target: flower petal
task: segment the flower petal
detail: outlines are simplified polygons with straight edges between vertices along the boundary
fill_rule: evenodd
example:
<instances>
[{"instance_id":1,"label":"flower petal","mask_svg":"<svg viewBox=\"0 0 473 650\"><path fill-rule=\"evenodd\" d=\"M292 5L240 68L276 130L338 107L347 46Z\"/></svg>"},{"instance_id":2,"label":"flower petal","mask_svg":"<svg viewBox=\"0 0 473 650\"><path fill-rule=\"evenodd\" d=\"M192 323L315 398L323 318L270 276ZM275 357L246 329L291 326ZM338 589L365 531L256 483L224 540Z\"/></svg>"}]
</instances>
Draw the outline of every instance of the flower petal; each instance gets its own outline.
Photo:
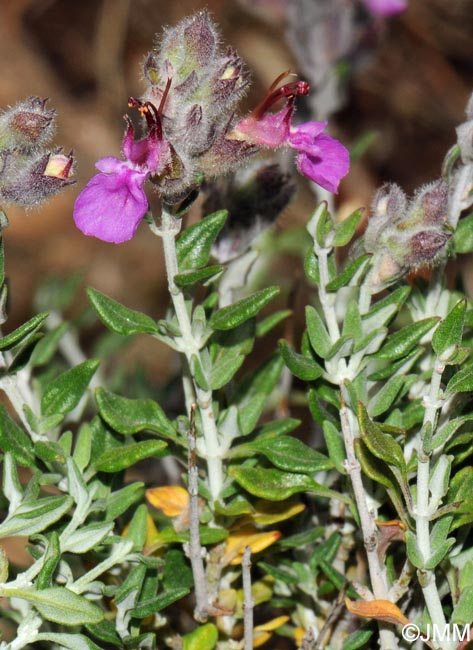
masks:
<instances>
[{"instance_id":1,"label":"flower petal","mask_svg":"<svg viewBox=\"0 0 473 650\"><path fill-rule=\"evenodd\" d=\"M84 234L112 243L121 243L132 238L139 224L147 210L148 202L143 186L148 174L125 168L121 172L108 175L103 173L97 175L92 178L78 197L74 207L74 219L77 226Z\"/></svg>"},{"instance_id":2,"label":"flower petal","mask_svg":"<svg viewBox=\"0 0 473 650\"><path fill-rule=\"evenodd\" d=\"M407 8L407 0L362 0L368 9L373 13L380 16L389 16L394 15L403 11Z\"/></svg>"},{"instance_id":3,"label":"flower petal","mask_svg":"<svg viewBox=\"0 0 473 650\"><path fill-rule=\"evenodd\" d=\"M302 174L303 174L330 192L337 193L340 180L348 173L349 167L349 155L348 151L340 142L325 134L318 135L310 153L304 151L299 154L297 158L297 165Z\"/></svg>"},{"instance_id":4,"label":"flower petal","mask_svg":"<svg viewBox=\"0 0 473 650\"><path fill-rule=\"evenodd\" d=\"M308 121L290 129L290 133L288 139L289 144L300 151L307 153L311 153L310 149L313 147L315 141L323 132L327 126L328 122L322 121L324 122Z\"/></svg>"}]
</instances>

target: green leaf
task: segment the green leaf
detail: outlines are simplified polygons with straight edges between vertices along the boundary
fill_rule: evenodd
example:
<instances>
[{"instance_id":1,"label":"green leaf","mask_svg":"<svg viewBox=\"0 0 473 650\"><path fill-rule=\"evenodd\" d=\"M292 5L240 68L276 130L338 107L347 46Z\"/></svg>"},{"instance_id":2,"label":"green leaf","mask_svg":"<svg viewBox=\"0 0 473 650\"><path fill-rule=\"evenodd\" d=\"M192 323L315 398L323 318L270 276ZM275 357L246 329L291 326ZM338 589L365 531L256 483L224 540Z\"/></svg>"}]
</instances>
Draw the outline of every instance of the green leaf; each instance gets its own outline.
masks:
<instances>
[{"instance_id":1,"label":"green leaf","mask_svg":"<svg viewBox=\"0 0 473 650\"><path fill-rule=\"evenodd\" d=\"M104 613L99 607L83 597L63 587L53 587L41 590L25 589L13 589L9 588L7 594L10 596L16 596L32 603L44 619L66 626L74 626L101 622L104 617Z\"/></svg>"},{"instance_id":2,"label":"green leaf","mask_svg":"<svg viewBox=\"0 0 473 650\"><path fill-rule=\"evenodd\" d=\"M292 310L287 309L285 310L279 310L257 323L256 328L256 337L260 338L264 336L268 333L281 322L293 314Z\"/></svg>"},{"instance_id":3,"label":"green leaf","mask_svg":"<svg viewBox=\"0 0 473 650\"><path fill-rule=\"evenodd\" d=\"M446 394L447 396L453 393L464 392L469 392L473 390L473 364L464 367L452 377L448 383L446 390Z\"/></svg>"},{"instance_id":4,"label":"green leaf","mask_svg":"<svg viewBox=\"0 0 473 650\"><path fill-rule=\"evenodd\" d=\"M462 299L457 303L442 322L438 326L432 338L432 347L437 356L441 357L448 349L455 346L459 347L461 343L466 310L466 299Z\"/></svg>"},{"instance_id":5,"label":"green leaf","mask_svg":"<svg viewBox=\"0 0 473 650\"><path fill-rule=\"evenodd\" d=\"M36 585L37 589L44 589L50 587L53 575L58 565L61 558L61 549L59 541L59 536L57 531L52 531L50 536L45 554L44 553L45 559L42 568L36 580Z\"/></svg>"},{"instance_id":6,"label":"green leaf","mask_svg":"<svg viewBox=\"0 0 473 650\"><path fill-rule=\"evenodd\" d=\"M117 334L124 336L140 333L156 334L158 331L158 325L152 318L140 312L128 308L102 293L92 288L88 288L87 294L94 309L102 322L112 331Z\"/></svg>"},{"instance_id":7,"label":"green leaf","mask_svg":"<svg viewBox=\"0 0 473 650\"><path fill-rule=\"evenodd\" d=\"M115 520L133 505L142 499L144 492L144 483L140 482L135 482L124 487L112 493L107 497L106 504L106 518L109 520Z\"/></svg>"},{"instance_id":8,"label":"green leaf","mask_svg":"<svg viewBox=\"0 0 473 650\"><path fill-rule=\"evenodd\" d=\"M281 290L277 287L271 287L261 290L233 304L218 310L214 313L210 319L210 326L216 330L227 330L232 329L258 314L260 310L278 295Z\"/></svg>"},{"instance_id":9,"label":"green leaf","mask_svg":"<svg viewBox=\"0 0 473 650\"><path fill-rule=\"evenodd\" d=\"M299 440L288 436L281 435L277 437L268 437L248 443L248 447L262 454L274 465L278 468L286 471L307 473L309 474L324 470L332 469L333 465L332 461L324 455L309 447Z\"/></svg>"},{"instance_id":10,"label":"green leaf","mask_svg":"<svg viewBox=\"0 0 473 650\"><path fill-rule=\"evenodd\" d=\"M373 634L373 630L365 629L361 629L356 631L349 634L345 638L343 642L342 650L357 650L360 648L368 647L368 642Z\"/></svg>"},{"instance_id":11,"label":"green leaf","mask_svg":"<svg viewBox=\"0 0 473 650\"><path fill-rule=\"evenodd\" d=\"M81 554L86 553L93 549L96 549L100 544L112 531L114 527L114 522L101 523L95 523L80 527L69 536L61 548L62 552L68 551L77 554Z\"/></svg>"},{"instance_id":12,"label":"green leaf","mask_svg":"<svg viewBox=\"0 0 473 650\"><path fill-rule=\"evenodd\" d=\"M146 458L151 457L161 458L167 454L167 443L160 440L150 440L127 445L106 451L98 458L93 463L95 470L112 473L125 469Z\"/></svg>"},{"instance_id":13,"label":"green leaf","mask_svg":"<svg viewBox=\"0 0 473 650\"><path fill-rule=\"evenodd\" d=\"M342 496L318 483L308 476L304 474L284 472L276 469L268 469L240 466L234 466L229 469L229 473L236 481L240 485L248 492L253 495L271 501L282 501L297 493L306 491L319 496L339 498Z\"/></svg>"},{"instance_id":14,"label":"green leaf","mask_svg":"<svg viewBox=\"0 0 473 650\"><path fill-rule=\"evenodd\" d=\"M332 422L326 419L323 423L323 432L329 456L335 465L338 471L343 474L347 474L344 466L344 462L346 458L346 454L344 442L341 434Z\"/></svg>"},{"instance_id":15,"label":"green leaf","mask_svg":"<svg viewBox=\"0 0 473 650\"><path fill-rule=\"evenodd\" d=\"M180 588L188 589L192 587L194 582L192 571L189 561L181 550L175 549L171 549L166 554L164 560L165 561L162 579L163 586L165 591L171 591Z\"/></svg>"},{"instance_id":16,"label":"green leaf","mask_svg":"<svg viewBox=\"0 0 473 650\"><path fill-rule=\"evenodd\" d=\"M244 354L239 354L238 350L234 348L221 348L220 352L216 361L213 362L209 381L211 390L217 390L228 384L243 363L245 358Z\"/></svg>"},{"instance_id":17,"label":"green leaf","mask_svg":"<svg viewBox=\"0 0 473 650\"><path fill-rule=\"evenodd\" d=\"M304 270L307 278L313 282L318 285L320 284L320 277L319 264L318 259L314 252L312 245L308 250L304 260Z\"/></svg>"},{"instance_id":18,"label":"green leaf","mask_svg":"<svg viewBox=\"0 0 473 650\"><path fill-rule=\"evenodd\" d=\"M326 286L327 291L333 292L337 291L341 288L350 285L355 275L359 283L363 275L368 269L371 256L367 254L359 257L345 266L345 267L337 277L330 281Z\"/></svg>"},{"instance_id":19,"label":"green leaf","mask_svg":"<svg viewBox=\"0 0 473 650\"><path fill-rule=\"evenodd\" d=\"M346 245L350 242L354 235L357 227L363 215L363 208L360 208L344 219L336 223L334 227L335 235L334 234L333 245L335 247L341 247Z\"/></svg>"},{"instance_id":20,"label":"green leaf","mask_svg":"<svg viewBox=\"0 0 473 650\"><path fill-rule=\"evenodd\" d=\"M392 465L405 472L406 468L404 456L401 447L390 435L383 433L379 426L371 420L363 404L359 401L358 408L358 419L362 437L371 453L378 458Z\"/></svg>"},{"instance_id":21,"label":"green leaf","mask_svg":"<svg viewBox=\"0 0 473 650\"><path fill-rule=\"evenodd\" d=\"M241 434L246 435L252 432L256 425L263 411L269 396L274 389L279 379L284 366L283 361L279 355L273 355L255 372L245 378L240 385L232 401L232 402L238 409L238 421Z\"/></svg>"},{"instance_id":22,"label":"green leaf","mask_svg":"<svg viewBox=\"0 0 473 650\"><path fill-rule=\"evenodd\" d=\"M416 536L409 529L406 533L406 544L407 556L410 561L415 567L420 569L424 568L424 559L422 554L419 549L417 542Z\"/></svg>"},{"instance_id":23,"label":"green leaf","mask_svg":"<svg viewBox=\"0 0 473 650\"><path fill-rule=\"evenodd\" d=\"M220 231L224 225L228 214L226 210L221 210L210 215L185 230L178 238L176 242L176 250L179 270L181 274L185 271L205 266L209 259L212 247Z\"/></svg>"},{"instance_id":24,"label":"green leaf","mask_svg":"<svg viewBox=\"0 0 473 650\"><path fill-rule=\"evenodd\" d=\"M377 417L386 412L392 405L398 396L405 383L405 377L397 375L388 380L377 393L374 394L367 406L367 411L372 418Z\"/></svg>"},{"instance_id":25,"label":"green leaf","mask_svg":"<svg viewBox=\"0 0 473 650\"><path fill-rule=\"evenodd\" d=\"M146 504L141 504L135 511L126 532L125 538L133 543L133 549L136 553L142 551L146 539L147 527L147 518L148 512ZM143 579L144 577L145 567L141 565L143 570ZM125 586L125 584L121 586Z\"/></svg>"},{"instance_id":26,"label":"green leaf","mask_svg":"<svg viewBox=\"0 0 473 650\"><path fill-rule=\"evenodd\" d=\"M65 495L61 495L35 499L31 502L27 500L17 507L12 514L5 519L0 526L0 538L19 535L26 536L41 532L60 519L69 509L73 503L73 499L69 496Z\"/></svg>"},{"instance_id":27,"label":"green leaf","mask_svg":"<svg viewBox=\"0 0 473 650\"><path fill-rule=\"evenodd\" d=\"M200 626L191 632L182 636L183 646L183 650L213 650L218 640L218 631L216 626L212 623L207 623Z\"/></svg>"},{"instance_id":28,"label":"green leaf","mask_svg":"<svg viewBox=\"0 0 473 650\"><path fill-rule=\"evenodd\" d=\"M439 321L438 317L431 317L416 322L406 326L400 330L389 336L387 341L380 350L373 355L375 358L379 358L391 360L396 360L406 355L416 346L426 333L430 331Z\"/></svg>"},{"instance_id":29,"label":"green leaf","mask_svg":"<svg viewBox=\"0 0 473 650\"><path fill-rule=\"evenodd\" d=\"M48 313L41 313L32 318L28 321L12 332L4 337L0 338L0 350L8 350L22 342L23 342L26 337L37 330L41 326L48 316Z\"/></svg>"},{"instance_id":30,"label":"green leaf","mask_svg":"<svg viewBox=\"0 0 473 650\"><path fill-rule=\"evenodd\" d=\"M69 328L69 323L61 323L60 325L46 333L43 338L39 340L34 349L30 359L30 364L33 366L38 366L48 364L56 352L59 345L60 341Z\"/></svg>"},{"instance_id":31,"label":"green leaf","mask_svg":"<svg viewBox=\"0 0 473 650\"><path fill-rule=\"evenodd\" d=\"M225 268L220 265L215 265L196 270L191 270L178 274L174 276L174 281L177 286L183 288L195 285L201 283L207 284L210 281L214 281L224 272Z\"/></svg>"},{"instance_id":32,"label":"green leaf","mask_svg":"<svg viewBox=\"0 0 473 650\"><path fill-rule=\"evenodd\" d=\"M298 576L295 572L291 571L289 567L283 566L276 567L269 564L265 562L258 562L258 567L266 573L277 580L278 580L284 584L291 585L297 584L301 581Z\"/></svg>"},{"instance_id":33,"label":"green leaf","mask_svg":"<svg viewBox=\"0 0 473 650\"><path fill-rule=\"evenodd\" d=\"M325 529L320 526L288 537L284 537L276 543L280 548L303 548L311 545L325 533Z\"/></svg>"},{"instance_id":34,"label":"green leaf","mask_svg":"<svg viewBox=\"0 0 473 650\"><path fill-rule=\"evenodd\" d=\"M297 353L288 345L286 341L282 340L279 343L279 347L284 361L287 366L295 376L305 381L312 381L319 378L323 373L323 369L313 360L303 355Z\"/></svg>"},{"instance_id":35,"label":"green leaf","mask_svg":"<svg viewBox=\"0 0 473 650\"><path fill-rule=\"evenodd\" d=\"M131 615L135 618L144 619L158 612L186 596L190 592L190 588L178 588L180 589L170 590L154 598L139 602L135 608L131 611Z\"/></svg>"},{"instance_id":36,"label":"green leaf","mask_svg":"<svg viewBox=\"0 0 473 650\"><path fill-rule=\"evenodd\" d=\"M446 444L456 432L464 423L473 419L473 415L469 416L463 416L451 419L438 428L432 439L431 444L432 449L434 450Z\"/></svg>"},{"instance_id":37,"label":"green leaf","mask_svg":"<svg viewBox=\"0 0 473 650\"><path fill-rule=\"evenodd\" d=\"M324 322L316 309L311 306L307 306L305 311L308 336L312 347L315 353L325 360L332 346L332 342L330 338Z\"/></svg>"},{"instance_id":38,"label":"green leaf","mask_svg":"<svg viewBox=\"0 0 473 650\"><path fill-rule=\"evenodd\" d=\"M452 237L455 252L461 254L468 253L473 251L473 212L460 220Z\"/></svg>"},{"instance_id":39,"label":"green leaf","mask_svg":"<svg viewBox=\"0 0 473 650\"><path fill-rule=\"evenodd\" d=\"M39 642L44 641L52 643L49 647L55 647L59 646L68 650L101 650L92 640L85 636L80 634L71 634L46 632L44 633L40 633L35 637L35 641Z\"/></svg>"},{"instance_id":40,"label":"green leaf","mask_svg":"<svg viewBox=\"0 0 473 650\"><path fill-rule=\"evenodd\" d=\"M4 405L0 403L0 449L4 452L10 452L18 464L26 466L34 466L35 462L34 457L33 444L30 438L23 429L18 426L10 417Z\"/></svg>"},{"instance_id":41,"label":"green leaf","mask_svg":"<svg viewBox=\"0 0 473 650\"><path fill-rule=\"evenodd\" d=\"M71 411L76 407L87 388L100 363L98 359L92 359L84 362L65 372L48 384L41 400L42 415L65 414Z\"/></svg>"},{"instance_id":42,"label":"green leaf","mask_svg":"<svg viewBox=\"0 0 473 650\"><path fill-rule=\"evenodd\" d=\"M175 429L160 406L152 399L130 399L118 395L100 387L95 390L95 397L99 414L113 430L125 435L133 434L146 430L152 431L170 439L177 440L177 434Z\"/></svg>"},{"instance_id":43,"label":"green leaf","mask_svg":"<svg viewBox=\"0 0 473 650\"><path fill-rule=\"evenodd\" d=\"M464 588L461 592L460 597L456 605L452 614L451 623L459 625L467 625L471 623L471 614L473 610L473 584ZM473 228L473 223L471 227ZM472 245L473 247L473 240Z\"/></svg>"},{"instance_id":44,"label":"green leaf","mask_svg":"<svg viewBox=\"0 0 473 650\"><path fill-rule=\"evenodd\" d=\"M389 478L386 471L386 468L377 466L378 461L368 450L367 445L359 438L355 438L354 443L355 453L364 474L373 481L389 489L394 488L394 483Z\"/></svg>"}]
</instances>

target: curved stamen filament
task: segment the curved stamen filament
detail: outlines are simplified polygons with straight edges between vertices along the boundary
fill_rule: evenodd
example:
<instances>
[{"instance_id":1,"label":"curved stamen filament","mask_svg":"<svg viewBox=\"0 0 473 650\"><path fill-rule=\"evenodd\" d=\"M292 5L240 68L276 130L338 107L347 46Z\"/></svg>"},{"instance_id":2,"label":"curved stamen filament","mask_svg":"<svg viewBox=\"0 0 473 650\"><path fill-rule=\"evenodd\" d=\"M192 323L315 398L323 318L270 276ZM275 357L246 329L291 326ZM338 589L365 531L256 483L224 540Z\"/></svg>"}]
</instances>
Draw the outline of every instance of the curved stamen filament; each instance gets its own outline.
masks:
<instances>
[{"instance_id":1,"label":"curved stamen filament","mask_svg":"<svg viewBox=\"0 0 473 650\"><path fill-rule=\"evenodd\" d=\"M287 71L277 77L271 86L266 96L260 104L255 109L252 114L257 119L261 118L268 110L274 104L281 99L286 98L292 104L296 96L303 96L308 94L310 88L308 83L304 81L298 81L290 82L278 88L278 84L288 75Z\"/></svg>"}]
</instances>

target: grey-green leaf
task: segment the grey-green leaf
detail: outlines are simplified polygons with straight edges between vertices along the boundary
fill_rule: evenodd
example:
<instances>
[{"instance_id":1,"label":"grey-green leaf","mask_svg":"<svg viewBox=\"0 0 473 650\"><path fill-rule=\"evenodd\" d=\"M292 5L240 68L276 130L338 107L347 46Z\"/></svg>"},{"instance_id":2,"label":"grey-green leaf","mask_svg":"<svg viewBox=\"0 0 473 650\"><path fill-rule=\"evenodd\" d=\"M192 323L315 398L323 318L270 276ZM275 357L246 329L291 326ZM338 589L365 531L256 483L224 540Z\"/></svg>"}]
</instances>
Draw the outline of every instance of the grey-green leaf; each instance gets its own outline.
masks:
<instances>
[{"instance_id":1,"label":"grey-green leaf","mask_svg":"<svg viewBox=\"0 0 473 650\"><path fill-rule=\"evenodd\" d=\"M271 287L261 290L233 304L218 310L213 314L210 320L210 326L216 330L227 330L232 329L258 314L260 310L278 295L281 290L277 287Z\"/></svg>"},{"instance_id":2,"label":"grey-green leaf","mask_svg":"<svg viewBox=\"0 0 473 650\"><path fill-rule=\"evenodd\" d=\"M66 414L75 408L86 390L99 365L98 359L92 359L84 362L65 372L48 384L41 401L42 411L43 415Z\"/></svg>"},{"instance_id":3,"label":"grey-green leaf","mask_svg":"<svg viewBox=\"0 0 473 650\"><path fill-rule=\"evenodd\" d=\"M125 435L133 434L145 430L152 431L171 439L177 439L177 432L158 403L150 399L127 399L101 387L95 391L95 397L99 414L113 430Z\"/></svg>"},{"instance_id":4,"label":"grey-green leaf","mask_svg":"<svg viewBox=\"0 0 473 650\"><path fill-rule=\"evenodd\" d=\"M94 289L90 288L86 290L90 301L94 309L101 320L110 330L120 335L125 336L138 333L147 333L154 334L158 332L158 326L154 320L145 314L128 308L113 299Z\"/></svg>"},{"instance_id":5,"label":"grey-green leaf","mask_svg":"<svg viewBox=\"0 0 473 650\"><path fill-rule=\"evenodd\" d=\"M149 457L155 457L160 458L168 453L166 449L167 443L160 440L150 440L126 445L106 451L93 463L96 470L111 473L120 471L129 467L139 461Z\"/></svg>"},{"instance_id":6,"label":"grey-green leaf","mask_svg":"<svg viewBox=\"0 0 473 650\"><path fill-rule=\"evenodd\" d=\"M312 359L297 353L288 345L286 341L283 340L279 342L279 348L284 361L287 366L295 376L305 381L312 381L320 377L323 373L323 369Z\"/></svg>"},{"instance_id":7,"label":"grey-green leaf","mask_svg":"<svg viewBox=\"0 0 473 650\"><path fill-rule=\"evenodd\" d=\"M209 259L212 247L227 218L227 210L221 210L210 215L186 229L178 238L176 242L176 249L179 269L180 273L205 266Z\"/></svg>"},{"instance_id":8,"label":"grey-green leaf","mask_svg":"<svg viewBox=\"0 0 473 650\"><path fill-rule=\"evenodd\" d=\"M462 340L462 336L466 310L466 299L459 300L443 321L439 325L434 333L432 340L432 346L435 353L440 356L450 348L454 346L460 346Z\"/></svg>"}]
</instances>

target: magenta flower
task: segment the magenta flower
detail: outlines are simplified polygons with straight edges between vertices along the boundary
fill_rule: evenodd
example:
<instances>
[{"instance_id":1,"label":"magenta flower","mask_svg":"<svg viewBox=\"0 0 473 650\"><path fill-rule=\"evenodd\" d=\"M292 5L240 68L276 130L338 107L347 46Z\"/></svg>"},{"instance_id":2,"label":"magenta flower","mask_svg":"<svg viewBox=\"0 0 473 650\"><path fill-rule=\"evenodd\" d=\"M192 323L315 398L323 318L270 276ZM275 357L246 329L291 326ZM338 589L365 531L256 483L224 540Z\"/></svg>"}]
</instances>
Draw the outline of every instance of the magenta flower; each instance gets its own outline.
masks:
<instances>
[{"instance_id":1,"label":"magenta flower","mask_svg":"<svg viewBox=\"0 0 473 650\"><path fill-rule=\"evenodd\" d=\"M294 100L296 95L305 95L308 91L308 84L304 82L293 82L274 90L274 86L280 81L279 77L262 103L251 115L238 122L231 137L247 140L253 144L274 148L285 145L297 150L297 166L300 172L328 191L337 193L340 180L349 172L349 153L341 143L323 132L328 123L311 121L294 127L290 122L294 111ZM287 105L277 113L265 113L270 106L283 97L287 97Z\"/></svg>"},{"instance_id":2,"label":"magenta flower","mask_svg":"<svg viewBox=\"0 0 473 650\"><path fill-rule=\"evenodd\" d=\"M406 10L407 6L407 0L362 0L363 4L374 14L381 16L389 16L394 15Z\"/></svg>"},{"instance_id":3,"label":"magenta flower","mask_svg":"<svg viewBox=\"0 0 473 650\"><path fill-rule=\"evenodd\" d=\"M137 106L148 121L149 131L148 135L140 141L134 141L134 130L130 121L122 145L123 161L113 157L106 157L96 162L96 167L101 173L94 176L77 198L74 208L74 219L77 226L84 234L112 243L121 243L131 239L148 209L148 202L144 189L144 184L150 176L160 173L169 161L170 153L170 146L163 137L159 115L153 105L142 105L132 100L130 106Z\"/></svg>"}]
</instances>

